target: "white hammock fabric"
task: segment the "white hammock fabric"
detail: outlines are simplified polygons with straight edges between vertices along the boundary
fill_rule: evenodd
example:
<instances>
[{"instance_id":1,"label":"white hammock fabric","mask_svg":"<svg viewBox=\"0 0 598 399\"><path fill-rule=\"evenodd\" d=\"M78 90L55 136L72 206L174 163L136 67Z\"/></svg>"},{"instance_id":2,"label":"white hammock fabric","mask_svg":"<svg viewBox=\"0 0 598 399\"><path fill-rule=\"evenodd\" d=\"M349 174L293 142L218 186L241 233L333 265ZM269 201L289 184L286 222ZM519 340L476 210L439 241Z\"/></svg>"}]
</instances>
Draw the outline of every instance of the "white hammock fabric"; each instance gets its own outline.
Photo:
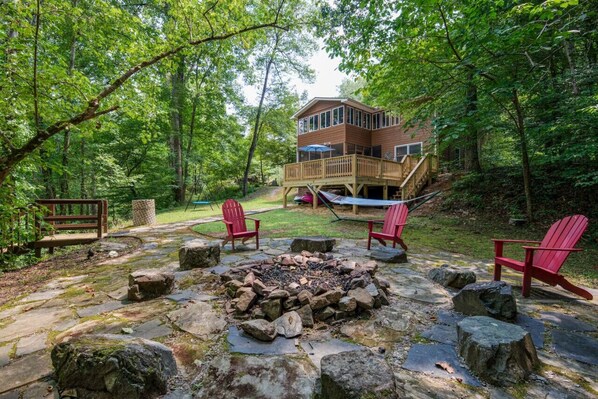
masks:
<instances>
[{"instance_id":1,"label":"white hammock fabric","mask_svg":"<svg viewBox=\"0 0 598 399\"><path fill-rule=\"evenodd\" d=\"M335 204L342 205L347 205L370 206L374 207L383 206L392 206L392 205L404 203L406 201L394 200L383 200L371 199L359 198L344 196L337 195L332 193L323 191L318 192L327 200Z\"/></svg>"}]
</instances>

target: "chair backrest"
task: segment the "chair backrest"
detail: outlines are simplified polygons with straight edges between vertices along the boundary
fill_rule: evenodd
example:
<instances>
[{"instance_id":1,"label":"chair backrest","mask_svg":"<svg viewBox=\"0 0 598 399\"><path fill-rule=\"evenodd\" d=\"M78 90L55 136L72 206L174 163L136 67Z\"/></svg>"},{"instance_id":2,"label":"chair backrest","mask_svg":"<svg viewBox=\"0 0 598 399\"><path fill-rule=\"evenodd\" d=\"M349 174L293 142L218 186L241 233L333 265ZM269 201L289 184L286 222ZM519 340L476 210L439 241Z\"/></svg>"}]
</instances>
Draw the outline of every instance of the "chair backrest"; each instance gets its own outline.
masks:
<instances>
[{"instance_id":1,"label":"chair backrest","mask_svg":"<svg viewBox=\"0 0 598 399\"><path fill-rule=\"evenodd\" d=\"M540 247L559 248L574 248L577 243L588 226L588 218L582 215L572 215L564 218L554 223L550 228L541 243ZM533 263L535 266L557 273L569 255L569 252L563 251L544 251L540 250L535 252Z\"/></svg>"},{"instance_id":2,"label":"chair backrest","mask_svg":"<svg viewBox=\"0 0 598 399\"><path fill-rule=\"evenodd\" d=\"M241 204L236 201L232 199L227 199L222 206L223 217L225 221L232 223L233 231L234 233L247 231L244 212Z\"/></svg>"},{"instance_id":3,"label":"chair backrest","mask_svg":"<svg viewBox=\"0 0 598 399\"><path fill-rule=\"evenodd\" d=\"M401 203L390 206L385 215L384 220L382 231L385 234L394 234L394 231L396 224L405 224L408 214L408 209L405 204ZM400 237L404 226L400 226L397 231L397 237Z\"/></svg>"}]
</instances>

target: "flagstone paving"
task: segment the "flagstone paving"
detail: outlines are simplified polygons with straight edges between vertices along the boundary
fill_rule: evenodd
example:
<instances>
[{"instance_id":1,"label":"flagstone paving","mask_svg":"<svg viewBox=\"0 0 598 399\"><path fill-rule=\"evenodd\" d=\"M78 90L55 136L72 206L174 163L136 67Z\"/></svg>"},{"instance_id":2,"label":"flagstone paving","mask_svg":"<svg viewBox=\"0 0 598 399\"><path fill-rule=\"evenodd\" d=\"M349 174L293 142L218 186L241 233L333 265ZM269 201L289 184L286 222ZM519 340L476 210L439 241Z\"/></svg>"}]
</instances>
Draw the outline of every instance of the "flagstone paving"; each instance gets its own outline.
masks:
<instances>
[{"instance_id":1,"label":"flagstone paving","mask_svg":"<svg viewBox=\"0 0 598 399\"><path fill-rule=\"evenodd\" d=\"M598 300L588 301L534 281L531 298L520 297L521 276L505 270L504 279L514 285L520 315L515 322L530 332L543 366L527 383L508 389L494 387L481 382L466 369L454 351L456 324L463 316L452 312L452 297L458 291L435 284L426 278L428 271L445 263L475 271L478 281L491 281L492 265L487 261L473 259L458 254L413 248L408 253L409 262L400 266L380 263L378 274L390 282L390 305L373 311L363 317L332 325L318 324L296 339L277 338L273 343L256 342L236 327L240 323L225 313L223 292L218 275L247 260L261 260L289 252L292 238L261 238L259 252L251 241L233 252L229 244L223 249L220 263L211 269L180 271L178 263L178 250L182 243L199 237L189 228L195 224L214 221L219 218L206 218L201 220L142 227L119 232L113 235L138 237L144 242L137 251L98 263L93 272L50 280L39 290L2 307L0 319L0 399L59 397L52 378L50 351L55 344L74 336L92 333L130 334L134 336L157 340L172 348L180 369L166 398L223 398L222 392L249 398L312 398L318 390L320 360L325 355L367 347L383 355L394 371L398 396L413 398L507 398L518 397L541 398L590 398L598 396L598 331ZM178 288L170 295L141 303L128 302L125 298L130 272L147 269L174 272ZM333 256L358 261L369 261L365 240L337 240ZM448 362L456 371L452 374L436 366L436 362Z\"/></svg>"}]
</instances>

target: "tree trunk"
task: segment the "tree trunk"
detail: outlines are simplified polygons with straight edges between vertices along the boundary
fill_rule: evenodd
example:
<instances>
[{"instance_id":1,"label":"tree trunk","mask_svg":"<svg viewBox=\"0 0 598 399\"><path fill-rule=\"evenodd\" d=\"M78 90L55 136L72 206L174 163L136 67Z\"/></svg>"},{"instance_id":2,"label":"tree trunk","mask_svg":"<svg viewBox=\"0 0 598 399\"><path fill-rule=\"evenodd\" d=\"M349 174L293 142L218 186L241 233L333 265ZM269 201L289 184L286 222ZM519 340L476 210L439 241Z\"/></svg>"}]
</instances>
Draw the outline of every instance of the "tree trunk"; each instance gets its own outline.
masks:
<instances>
[{"instance_id":1,"label":"tree trunk","mask_svg":"<svg viewBox=\"0 0 598 399\"><path fill-rule=\"evenodd\" d=\"M524 190L526 201L526 212L529 222L533 220L532 196L531 181L531 169L529 159L524 121L523 111L518 97L518 93L516 89L512 89L512 102L515 108L516 114L516 127L519 138L522 161Z\"/></svg>"},{"instance_id":2,"label":"tree trunk","mask_svg":"<svg viewBox=\"0 0 598 399\"><path fill-rule=\"evenodd\" d=\"M468 74L466 94L466 99L465 114L468 121L468 127L467 132L464 159L464 167L466 171L480 172L481 168L479 156L479 133L475 115L478 109L478 104L477 87L474 81L474 72L471 70Z\"/></svg>"},{"instance_id":3,"label":"tree trunk","mask_svg":"<svg viewBox=\"0 0 598 399\"><path fill-rule=\"evenodd\" d=\"M576 79L576 67L573 58L572 54L574 50L574 45L570 40L566 40L564 44L564 51L566 56L570 71L571 77L572 93L575 97L579 95L579 90Z\"/></svg>"},{"instance_id":4,"label":"tree trunk","mask_svg":"<svg viewBox=\"0 0 598 399\"><path fill-rule=\"evenodd\" d=\"M266 70L259 103L258 107L253 131L251 144L249 149L247 162L242 183L242 189L243 197L247 195L248 180L251 164L258 142L259 135L260 119L263 108L263 103L267 89L269 76L280 39L280 33L277 31L274 45L269 59L266 65Z\"/></svg>"},{"instance_id":5,"label":"tree trunk","mask_svg":"<svg viewBox=\"0 0 598 399\"><path fill-rule=\"evenodd\" d=\"M177 61L177 66L176 70L171 77L171 131L170 142L172 161L172 165L175 177L174 186L174 195L175 201L179 204L184 203L185 199L183 172L182 136L183 122L183 112L185 93L184 87L185 85L185 61L183 57L179 57Z\"/></svg>"}]
</instances>

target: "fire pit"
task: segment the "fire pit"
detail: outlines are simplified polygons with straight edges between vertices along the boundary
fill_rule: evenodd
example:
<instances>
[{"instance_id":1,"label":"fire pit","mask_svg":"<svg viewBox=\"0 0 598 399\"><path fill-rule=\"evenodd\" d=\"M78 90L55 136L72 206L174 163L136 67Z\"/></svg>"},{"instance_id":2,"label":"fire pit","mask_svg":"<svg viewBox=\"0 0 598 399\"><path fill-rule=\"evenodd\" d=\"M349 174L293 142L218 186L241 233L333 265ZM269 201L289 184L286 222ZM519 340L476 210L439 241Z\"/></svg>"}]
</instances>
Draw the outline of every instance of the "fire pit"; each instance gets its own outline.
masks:
<instances>
[{"instance_id":1,"label":"fire pit","mask_svg":"<svg viewBox=\"0 0 598 399\"><path fill-rule=\"evenodd\" d=\"M345 319L384 305L388 305L388 282L375 276L378 265L375 261L369 261L362 264L346 259L335 259L331 253L323 253L303 251L298 255L284 254L267 260L240 265L221 275L229 298L226 304L226 312L241 320L254 319L272 320L276 325L278 319L286 313L296 312L304 327L313 327L314 320L328 323Z\"/></svg>"}]
</instances>

